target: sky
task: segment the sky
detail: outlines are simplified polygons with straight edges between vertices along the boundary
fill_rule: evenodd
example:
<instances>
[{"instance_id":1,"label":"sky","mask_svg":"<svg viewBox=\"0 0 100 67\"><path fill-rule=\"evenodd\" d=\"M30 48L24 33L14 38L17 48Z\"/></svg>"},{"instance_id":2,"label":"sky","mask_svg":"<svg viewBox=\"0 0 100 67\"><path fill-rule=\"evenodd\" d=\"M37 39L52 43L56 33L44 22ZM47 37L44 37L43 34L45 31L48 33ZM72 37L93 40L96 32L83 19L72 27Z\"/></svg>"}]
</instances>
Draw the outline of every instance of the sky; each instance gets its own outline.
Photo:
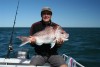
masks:
<instances>
[{"instance_id":1,"label":"sky","mask_svg":"<svg viewBox=\"0 0 100 67\"><path fill-rule=\"evenodd\" d=\"M100 27L100 0L20 0L18 12L16 19L16 22L15 27L31 27L32 24L36 22L41 20L41 9L44 7L50 7L53 13L52 17L52 21L58 24L63 27ZM18 2L18 0L0 0L0 27L12 27L13 25L16 11Z\"/></svg>"}]
</instances>

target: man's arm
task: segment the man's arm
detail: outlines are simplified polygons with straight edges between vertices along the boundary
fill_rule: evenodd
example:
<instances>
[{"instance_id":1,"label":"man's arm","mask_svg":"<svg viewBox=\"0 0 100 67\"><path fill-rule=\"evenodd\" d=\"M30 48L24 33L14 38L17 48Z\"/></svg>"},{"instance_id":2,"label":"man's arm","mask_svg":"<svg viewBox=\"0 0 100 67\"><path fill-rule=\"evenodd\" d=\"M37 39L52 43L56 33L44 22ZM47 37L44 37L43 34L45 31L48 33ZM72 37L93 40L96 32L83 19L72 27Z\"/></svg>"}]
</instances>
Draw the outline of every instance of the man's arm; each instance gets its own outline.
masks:
<instances>
[{"instance_id":1,"label":"man's arm","mask_svg":"<svg viewBox=\"0 0 100 67\"><path fill-rule=\"evenodd\" d=\"M30 42L31 40L30 44L33 48L34 47L36 39L35 41L35 38L31 35L35 34L35 24L32 24L31 28L30 29Z\"/></svg>"}]
</instances>

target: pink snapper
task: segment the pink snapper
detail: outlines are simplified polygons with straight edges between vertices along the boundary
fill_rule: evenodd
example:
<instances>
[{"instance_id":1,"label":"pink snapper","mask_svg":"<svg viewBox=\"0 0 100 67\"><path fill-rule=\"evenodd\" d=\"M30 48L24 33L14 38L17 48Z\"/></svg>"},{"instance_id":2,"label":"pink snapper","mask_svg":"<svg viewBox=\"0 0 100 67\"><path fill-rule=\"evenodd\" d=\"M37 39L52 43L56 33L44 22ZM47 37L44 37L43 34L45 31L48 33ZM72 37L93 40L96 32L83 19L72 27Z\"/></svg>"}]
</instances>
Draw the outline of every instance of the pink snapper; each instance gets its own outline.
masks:
<instances>
[{"instance_id":1,"label":"pink snapper","mask_svg":"<svg viewBox=\"0 0 100 67\"><path fill-rule=\"evenodd\" d=\"M65 41L67 41L69 36L69 34L64 31L60 26L52 26L54 27L50 26L47 26L45 29L34 34L31 36L35 37L36 41L35 43L40 46L43 44L51 44L51 48L53 48L57 40L61 39L60 38ZM30 41L29 37L21 36L16 37L22 40L22 44L19 46L22 46L26 44L26 43L30 43Z\"/></svg>"}]
</instances>

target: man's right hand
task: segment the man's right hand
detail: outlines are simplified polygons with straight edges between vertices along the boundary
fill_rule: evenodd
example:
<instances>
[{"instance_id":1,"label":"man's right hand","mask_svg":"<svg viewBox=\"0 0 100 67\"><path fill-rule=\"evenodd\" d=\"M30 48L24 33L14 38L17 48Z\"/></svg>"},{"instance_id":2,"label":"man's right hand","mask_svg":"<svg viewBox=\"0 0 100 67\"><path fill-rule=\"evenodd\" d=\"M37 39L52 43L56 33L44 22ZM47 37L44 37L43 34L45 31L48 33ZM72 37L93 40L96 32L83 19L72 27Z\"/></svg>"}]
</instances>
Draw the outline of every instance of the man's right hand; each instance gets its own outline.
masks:
<instances>
[{"instance_id":1,"label":"man's right hand","mask_svg":"<svg viewBox=\"0 0 100 67\"><path fill-rule=\"evenodd\" d=\"M31 36L29 36L30 43L34 44L36 41L35 37Z\"/></svg>"}]
</instances>

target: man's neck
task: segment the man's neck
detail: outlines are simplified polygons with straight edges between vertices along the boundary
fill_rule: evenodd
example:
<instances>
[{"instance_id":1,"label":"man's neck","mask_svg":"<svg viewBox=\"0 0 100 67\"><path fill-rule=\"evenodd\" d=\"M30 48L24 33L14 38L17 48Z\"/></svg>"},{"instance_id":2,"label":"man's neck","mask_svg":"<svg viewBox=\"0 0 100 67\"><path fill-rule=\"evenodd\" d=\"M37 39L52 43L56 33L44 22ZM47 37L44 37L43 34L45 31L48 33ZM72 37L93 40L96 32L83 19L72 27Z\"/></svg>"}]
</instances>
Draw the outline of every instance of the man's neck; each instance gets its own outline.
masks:
<instances>
[{"instance_id":1,"label":"man's neck","mask_svg":"<svg viewBox=\"0 0 100 67\"><path fill-rule=\"evenodd\" d=\"M42 23L46 25L47 25L51 24L51 20L47 22L46 22L42 20Z\"/></svg>"}]
</instances>

